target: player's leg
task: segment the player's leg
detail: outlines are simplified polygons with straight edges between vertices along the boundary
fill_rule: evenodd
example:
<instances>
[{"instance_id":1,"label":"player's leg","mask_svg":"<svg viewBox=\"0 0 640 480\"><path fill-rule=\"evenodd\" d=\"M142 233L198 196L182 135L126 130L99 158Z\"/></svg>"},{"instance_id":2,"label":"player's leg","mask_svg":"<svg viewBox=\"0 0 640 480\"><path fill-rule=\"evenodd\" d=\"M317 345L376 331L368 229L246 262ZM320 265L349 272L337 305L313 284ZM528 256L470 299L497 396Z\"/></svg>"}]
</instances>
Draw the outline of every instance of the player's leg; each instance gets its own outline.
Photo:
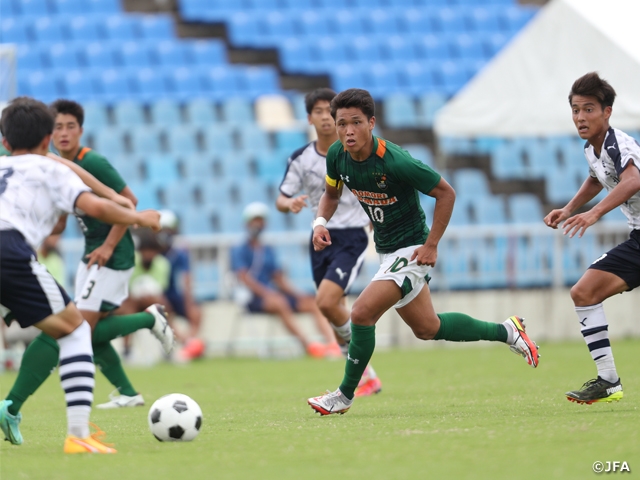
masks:
<instances>
[{"instance_id":1,"label":"player's leg","mask_svg":"<svg viewBox=\"0 0 640 480\"><path fill-rule=\"evenodd\" d=\"M335 344L335 334L328 321L323 315L318 307L318 306L314 297L309 295L303 295L297 298L296 307L296 311L303 313L310 313L314 320L316 327L324 337L328 345Z\"/></svg>"},{"instance_id":2,"label":"player's leg","mask_svg":"<svg viewBox=\"0 0 640 480\"><path fill-rule=\"evenodd\" d=\"M588 381L578 390L566 392L567 398L571 401L582 403L607 402L620 400L623 396L622 385L616 369L608 333L608 324L602 302L612 296L632 289L640 284L640 260L633 246L628 244L633 241L632 239L612 249L593 263L571 290L571 294L582 333L598 372L597 378Z\"/></svg>"}]
</instances>

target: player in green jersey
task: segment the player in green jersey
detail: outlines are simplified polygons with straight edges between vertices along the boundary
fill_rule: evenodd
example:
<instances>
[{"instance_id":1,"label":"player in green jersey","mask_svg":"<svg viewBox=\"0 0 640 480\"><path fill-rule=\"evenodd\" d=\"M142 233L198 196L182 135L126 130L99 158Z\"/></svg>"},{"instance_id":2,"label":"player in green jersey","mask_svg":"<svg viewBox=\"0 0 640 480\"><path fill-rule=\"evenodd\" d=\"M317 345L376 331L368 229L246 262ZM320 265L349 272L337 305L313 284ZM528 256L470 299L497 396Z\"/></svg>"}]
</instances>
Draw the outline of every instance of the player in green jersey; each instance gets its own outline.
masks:
<instances>
[{"instance_id":1,"label":"player in green jersey","mask_svg":"<svg viewBox=\"0 0 640 480\"><path fill-rule=\"evenodd\" d=\"M126 335L147 327L158 339L167 353L173 348L173 332L168 325L163 306L154 304L144 312L132 315L108 316L128 295L128 282L133 270L135 252L131 235L126 226L108 224L87 216L79 217L85 237L85 251L77 271L75 289L75 302L83 317L91 325L94 360L104 375L119 391L106 403L97 405L97 408L114 408L145 405L143 398L132 386L124 370L119 356L110 342L115 338ZM74 101L58 100L52 107L55 118L53 142L63 158L72 161L94 176L99 181L135 203L136 198L117 172L105 158L80 144L84 114L82 107ZM59 350L56 341L42 332L29 346L24 354L18 376L5 401L10 402L7 413L17 419L22 405L48 377L57 364ZM62 216L53 233L61 233L66 223L66 216Z\"/></svg>"},{"instance_id":2,"label":"player in green jersey","mask_svg":"<svg viewBox=\"0 0 640 480\"><path fill-rule=\"evenodd\" d=\"M308 400L309 405L322 415L346 412L352 405L355 390L375 348L375 323L392 306L418 338L425 340L474 341L484 340L506 342L514 352L524 357L534 369L538 364L537 346L526 334L521 318L512 316L503 323L484 322L461 313L435 314L428 285L429 272L437 261L437 247L452 214L455 198L455 191L439 174L409 155L405 150L372 134L375 123L373 99L366 90L350 89L339 93L331 102L331 112L336 122L339 141L332 145L327 154L326 190L320 201L317 217L314 222L313 243L317 251L331 245L331 236L325 226L337 208L342 189L345 185L357 198L373 224L376 248L380 256L381 266L371 282L356 300L351 311L352 333L343 381L338 390ZM424 214L419 203L418 191L436 199L431 232L427 226Z\"/></svg>"}]
</instances>

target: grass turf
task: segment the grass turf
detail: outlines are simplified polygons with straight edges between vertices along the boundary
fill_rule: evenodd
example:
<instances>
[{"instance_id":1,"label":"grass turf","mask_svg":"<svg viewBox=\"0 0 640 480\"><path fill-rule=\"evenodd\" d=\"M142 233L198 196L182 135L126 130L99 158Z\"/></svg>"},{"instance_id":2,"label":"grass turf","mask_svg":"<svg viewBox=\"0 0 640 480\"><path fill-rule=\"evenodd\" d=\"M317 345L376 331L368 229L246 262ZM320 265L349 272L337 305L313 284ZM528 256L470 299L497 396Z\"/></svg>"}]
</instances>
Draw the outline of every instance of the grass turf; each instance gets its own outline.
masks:
<instances>
[{"instance_id":1,"label":"grass turf","mask_svg":"<svg viewBox=\"0 0 640 480\"><path fill-rule=\"evenodd\" d=\"M147 407L116 410L93 410L92 420L103 428L120 452L116 455L62 455L65 427L64 400L56 374L23 406L22 432L26 442L21 447L0 444L0 479L163 479L167 478L200 479L266 478L465 479L582 479L591 476L594 461L628 461L632 472L640 467L638 421L640 378L637 373L640 341L614 341L617 366L622 375L626 397L619 403L582 406L567 402L562 392L577 388L596 373L583 343L543 345L541 365L536 371L502 346L380 352L372 360L383 382L383 392L375 397L358 399L348 414L321 418L306 405L306 398L319 394L326 388L335 389L342 377L343 363L310 360L262 361L249 359L207 360L184 367L164 365L149 369L128 369L134 385L145 395ZM192 443L160 443L154 439L147 428L147 408L158 397L174 391L190 395L201 405L205 420L199 437ZM97 374L96 402L105 400L111 386ZM1 395L5 396L16 375L0 374Z\"/></svg>"}]
</instances>

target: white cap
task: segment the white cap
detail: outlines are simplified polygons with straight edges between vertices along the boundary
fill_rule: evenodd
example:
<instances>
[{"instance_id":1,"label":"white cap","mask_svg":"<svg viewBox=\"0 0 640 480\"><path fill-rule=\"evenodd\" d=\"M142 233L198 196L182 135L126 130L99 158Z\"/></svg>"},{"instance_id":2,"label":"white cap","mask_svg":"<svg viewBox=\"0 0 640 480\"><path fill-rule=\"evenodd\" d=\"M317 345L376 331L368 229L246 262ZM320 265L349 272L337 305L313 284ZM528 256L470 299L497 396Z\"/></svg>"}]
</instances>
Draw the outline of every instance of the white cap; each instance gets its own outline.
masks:
<instances>
[{"instance_id":1,"label":"white cap","mask_svg":"<svg viewBox=\"0 0 640 480\"><path fill-rule=\"evenodd\" d=\"M252 202L245 207L243 211L243 218L245 222L249 222L255 218L259 218L268 219L269 209L264 203L258 202Z\"/></svg>"},{"instance_id":2,"label":"white cap","mask_svg":"<svg viewBox=\"0 0 640 480\"><path fill-rule=\"evenodd\" d=\"M178 217L173 211L169 210L162 210L158 213L160 213L160 220L159 220L161 228L165 228L177 230L178 226Z\"/></svg>"}]
</instances>

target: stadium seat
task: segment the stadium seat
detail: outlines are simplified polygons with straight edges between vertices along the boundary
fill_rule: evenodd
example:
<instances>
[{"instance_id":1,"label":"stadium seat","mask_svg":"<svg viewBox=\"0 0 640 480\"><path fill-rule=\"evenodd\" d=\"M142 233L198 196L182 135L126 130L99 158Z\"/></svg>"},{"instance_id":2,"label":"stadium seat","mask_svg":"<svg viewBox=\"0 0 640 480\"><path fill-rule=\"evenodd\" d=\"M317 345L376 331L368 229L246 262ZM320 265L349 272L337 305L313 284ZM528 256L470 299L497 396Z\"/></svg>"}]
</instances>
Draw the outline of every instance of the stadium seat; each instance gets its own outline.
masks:
<instances>
[{"instance_id":1,"label":"stadium seat","mask_svg":"<svg viewBox=\"0 0 640 480\"><path fill-rule=\"evenodd\" d=\"M108 126L109 122L107 109L106 109L105 105L99 102L92 101L83 103L84 112L85 116L84 121L84 126L97 130Z\"/></svg>"},{"instance_id":2,"label":"stadium seat","mask_svg":"<svg viewBox=\"0 0 640 480\"><path fill-rule=\"evenodd\" d=\"M65 72L61 79L65 98L75 100L81 103L88 100L95 98L97 93L93 79L85 70L71 70Z\"/></svg>"},{"instance_id":3,"label":"stadium seat","mask_svg":"<svg viewBox=\"0 0 640 480\"><path fill-rule=\"evenodd\" d=\"M372 33L376 36L385 36L401 33L400 26L393 9L389 9L375 8L371 9L371 5L368 5L365 10L364 21L367 27L367 31Z\"/></svg>"},{"instance_id":4,"label":"stadium seat","mask_svg":"<svg viewBox=\"0 0 640 480\"><path fill-rule=\"evenodd\" d=\"M507 179L526 178L526 171L521 162L521 157L515 153L515 151L512 145L503 144L497 147L497 148L491 155L491 166L492 174L498 179L504 180Z\"/></svg>"},{"instance_id":5,"label":"stadium seat","mask_svg":"<svg viewBox=\"0 0 640 480\"><path fill-rule=\"evenodd\" d=\"M248 47L256 45L258 42L258 34L259 30L258 25L258 19L252 14L244 12L237 12L230 17L228 23L228 31L230 43L238 47Z\"/></svg>"},{"instance_id":6,"label":"stadium seat","mask_svg":"<svg viewBox=\"0 0 640 480\"><path fill-rule=\"evenodd\" d=\"M181 41L171 39L173 40L168 40L162 41L155 45L151 53L157 63L162 66L167 67L179 67L191 64L189 57L189 48L186 43Z\"/></svg>"},{"instance_id":7,"label":"stadium seat","mask_svg":"<svg viewBox=\"0 0 640 480\"><path fill-rule=\"evenodd\" d=\"M148 68L144 68L133 72L133 82L137 92L136 97L144 101L151 101L157 98L165 97L168 91L168 88L163 76L158 74L157 69Z\"/></svg>"},{"instance_id":8,"label":"stadium seat","mask_svg":"<svg viewBox=\"0 0 640 480\"><path fill-rule=\"evenodd\" d=\"M242 219L241 210L240 205L236 208L227 208L221 209L220 214L220 225L222 233L240 233L245 231L245 225Z\"/></svg>"},{"instance_id":9,"label":"stadium seat","mask_svg":"<svg viewBox=\"0 0 640 480\"><path fill-rule=\"evenodd\" d=\"M237 70L232 66L220 66L209 68L200 73L203 84L203 95L213 99L221 101L227 98L238 95L240 91L239 87Z\"/></svg>"},{"instance_id":10,"label":"stadium seat","mask_svg":"<svg viewBox=\"0 0 640 480\"><path fill-rule=\"evenodd\" d=\"M0 12L4 18L10 18L14 16L20 15L20 12L18 6L13 4L15 3L11 0L0 0Z\"/></svg>"},{"instance_id":11,"label":"stadium seat","mask_svg":"<svg viewBox=\"0 0 640 480\"><path fill-rule=\"evenodd\" d=\"M103 23L101 18L96 16L76 16L71 18L68 28L69 34L71 39L77 42L93 42L105 39L105 33L103 29ZM84 8L79 8L76 12L82 12ZM78 1L83 4L83 0Z\"/></svg>"},{"instance_id":12,"label":"stadium seat","mask_svg":"<svg viewBox=\"0 0 640 480\"><path fill-rule=\"evenodd\" d=\"M201 207L199 208L190 208L186 209L181 212L182 220L181 225L183 233L191 235L204 234L209 234L214 232L213 217L213 213L215 209L208 207Z\"/></svg>"},{"instance_id":13,"label":"stadium seat","mask_svg":"<svg viewBox=\"0 0 640 480\"><path fill-rule=\"evenodd\" d=\"M217 118L214 105L208 99L195 98L188 101L185 106L186 110L187 121L194 125L201 126L205 126L217 123Z\"/></svg>"},{"instance_id":14,"label":"stadium seat","mask_svg":"<svg viewBox=\"0 0 640 480\"><path fill-rule=\"evenodd\" d=\"M300 129L280 130L275 133L275 143L276 149L289 151L293 151L308 143L308 138L306 132Z\"/></svg>"},{"instance_id":15,"label":"stadium seat","mask_svg":"<svg viewBox=\"0 0 640 480\"><path fill-rule=\"evenodd\" d=\"M365 70L365 78L368 82L367 88L375 99L381 99L389 94L401 91L399 76L394 68L389 68L389 65L382 62L377 62L369 65Z\"/></svg>"},{"instance_id":16,"label":"stadium seat","mask_svg":"<svg viewBox=\"0 0 640 480\"><path fill-rule=\"evenodd\" d=\"M292 37L280 47L278 52L281 65L284 71L292 73L307 73L310 67L313 71L318 68L317 61L314 61L312 50L312 44L316 43L303 38L294 38ZM318 40L317 45L319 49L324 46L324 40L326 37Z\"/></svg>"},{"instance_id":17,"label":"stadium seat","mask_svg":"<svg viewBox=\"0 0 640 480\"><path fill-rule=\"evenodd\" d=\"M458 9L445 7L436 8L432 13L432 22L435 29L442 33L457 33L466 31L464 20Z\"/></svg>"},{"instance_id":18,"label":"stadium seat","mask_svg":"<svg viewBox=\"0 0 640 480\"><path fill-rule=\"evenodd\" d=\"M416 61L407 63L401 66L399 73L404 85L406 85L405 89L406 93L417 95L427 92L432 92L436 87L433 73L431 68L423 62Z\"/></svg>"},{"instance_id":19,"label":"stadium seat","mask_svg":"<svg viewBox=\"0 0 640 480\"><path fill-rule=\"evenodd\" d=\"M254 122L254 117L252 104L246 98L240 97L227 98L222 103L222 110L224 121L229 124L234 125L246 125Z\"/></svg>"},{"instance_id":20,"label":"stadium seat","mask_svg":"<svg viewBox=\"0 0 640 480\"><path fill-rule=\"evenodd\" d=\"M161 197L166 208L175 211L183 211L190 208L196 208L195 195L195 186L194 182L183 180L173 180L162 184L160 188Z\"/></svg>"},{"instance_id":21,"label":"stadium seat","mask_svg":"<svg viewBox=\"0 0 640 480\"><path fill-rule=\"evenodd\" d=\"M45 59L43 53L38 45L28 44L17 44L16 57L18 67L22 70L40 70L45 68Z\"/></svg>"},{"instance_id":22,"label":"stadium seat","mask_svg":"<svg viewBox=\"0 0 640 480\"><path fill-rule=\"evenodd\" d=\"M55 12L51 10L49 2L46 0L20 0L18 3L20 12L23 16L27 17L46 17L50 15Z\"/></svg>"},{"instance_id":23,"label":"stadium seat","mask_svg":"<svg viewBox=\"0 0 640 480\"><path fill-rule=\"evenodd\" d=\"M362 70L349 63L341 63L337 65L332 73L332 86L335 91L339 92L351 88L364 88L365 83Z\"/></svg>"},{"instance_id":24,"label":"stadium seat","mask_svg":"<svg viewBox=\"0 0 640 480\"><path fill-rule=\"evenodd\" d=\"M252 155L237 152L232 155L218 155L218 160L220 164L222 172L222 176L228 181L248 178L252 176L251 160Z\"/></svg>"},{"instance_id":25,"label":"stadium seat","mask_svg":"<svg viewBox=\"0 0 640 480\"><path fill-rule=\"evenodd\" d=\"M479 6L466 11L465 19L469 29L475 33L494 33L500 31L500 26L498 20L498 15L497 8L492 8L492 6Z\"/></svg>"},{"instance_id":26,"label":"stadium seat","mask_svg":"<svg viewBox=\"0 0 640 480\"><path fill-rule=\"evenodd\" d=\"M119 102L114 105L113 112L115 123L118 127L126 128L139 126L145 124L144 108L138 101L125 101L123 102Z\"/></svg>"},{"instance_id":27,"label":"stadium seat","mask_svg":"<svg viewBox=\"0 0 640 480\"><path fill-rule=\"evenodd\" d=\"M144 180L143 171L143 162L138 157L131 155L125 155L112 156L108 159L127 184L131 183L138 184ZM134 190L134 196L136 193Z\"/></svg>"},{"instance_id":28,"label":"stadium seat","mask_svg":"<svg viewBox=\"0 0 640 480\"><path fill-rule=\"evenodd\" d=\"M139 126L132 127L128 129L130 137L132 152L141 155L155 154L161 152L160 132L156 127L148 125L137 125Z\"/></svg>"},{"instance_id":29,"label":"stadium seat","mask_svg":"<svg viewBox=\"0 0 640 480\"><path fill-rule=\"evenodd\" d=\"M522 193L508 196L507 202L510 214L509 218L511 223L536 223L541 221L544 216L540 200L533 194Z\"/></svg>"},{"instance_id":30,"label":"stadium seat","mask_svg":"<svg viewBox=\"0 0 640 480\"><path fill-rule=\"evenodd\" d=\"M121 44L119 56L124 67L135 68L144 68L152 65L151 59L151 55L147 47L147 44L134 41L128 41Z\"/></svg>"},{"instance_id":31,"label":"stadium seat","mask_svg":"<svg viewBox=\"0 0 640 480\"><path fill-rule=\"evenodd\" d=\"M269 183L273 183L274 182L278 184L281 182L287 167L287 161L292 152L303 146L309 142L305 142L292 149L269 151L260 152L256 157L258 173L260 177Z\"/></svg>"},{"instance_id":32,"label":"stadium seat","mask_svg":"<svg viewBox=\"0 0 640 480\"><path fill-rule=\"evenodd\" d=\"M302 12L298 19L299 24L298 26L301 30L302 34L307 36L318 37L324 36L331 31L331 25L333 18L325 14L325 11L311 8ZM298 3L297 0L293 0L293 3Z\"/></svg>"},{"instance_id":33,"label":"stadium seat","mask_svg":"<svg viewBox=\"0 0 640 480\"><path fill-rule=\"evenodd\" d=\"M132 89L128 78L118 70L114 69L110 69L99 73L98 81L100 82L101 95L105 101L110 102L126 100L132 97Z\"/></svg>"},{"instance_id":34,"label":"stadium seat","mask_svg":"<svg viewBox=\"0 0 640 480\"><path fill-rule=\"evenodd\" d=\"M509 41L509 36L503 33L493 33L484 36L482 40L483 45L485 50L485 54L486 58L490 58L497 54Z\"/></svg>"},{"instance_id":35,"label":"stadium seat","mask_svg":"<svg viewBox=\"0 0 640 480\"><path fill-rule=\"evenodd\" d=\"M301 94L294 94L291 98L292 105L295 116L296 119L302 122L306 122L308 114L307 115L305 100L305 96Z\"/></svg>"},{"instance_id":36,"label":"stadium seat","mask_svg":"<svg viewBox=\"0 0 640 480\"><path fill-rule=\"evenodd\" d=\"M427 14L427 10L419 8L409 8L407 9L403 9L399 14L398 19L400 30L403 34L420 36L428 34L432 34L434 30L432 25L430 16Z\"/></svg>"},{"instance_id":37,"label":"stadium seat","mask_svg":"<svg viewBox=\"0 0 640 480\"><path fill-rule=\"evenodd\" d=\"M317 53L317 60L319 60L322 69L327 69L327 66L333 64L348 61L348 56L350 52L344 47L344 43L339 37L327 36L325 31L325 36L319 37L315 45L315 50Z\"/></svg>"},{"instance_id":38,"label":"stadium seat","mask_svg":"<svg viewBox=\"0 0 640 480\"><path fill-rule=\"evenodd\" d=\"M487 179L484 173L480 170L476 169L464 168L455 171L453 175L453 181L457 195L462 197L469 196L489 196L490 192Z\"/></svg>"},{"instance_id":39,"label":"stadium seat","mask_svg":"<svg viewBox=\"0 0 640 480\"><path fill-rule=\"evenodd\" d=\"M198 41L189 42L188 46L191 52L190 55L196 65L206 66L210 66L227 63L226 49L224 43L218 40L196 40Z\"/></svg>"},{"instance_id":40,"label":"stadium seat","mask_svg":"<svg viewBox=\"0 0 640 480\"><path fill-rule=\"evenodd\" d=\"M175 38L173 19L170 15L158 14L157 13L152 15L144 15L140 20L139 25L140 37L146 40L165 40Z\"/></svg>"},{"instance_id":41,"label":"stadium seat","mask_svg":"<svg viewBox=\"0 0 640 480\"><path fill-rule=\"evenodd\" d=\"M50 5L55 13L59 15L75 15L86 10L83 0L53 0Z\"/></svg>"},{"instance_id":42,"label":"stadium seat","mask_svg":"<svg viewBox=\"0 0 640 480\"><path fill-rule=\"evenodd\" d=\"M20 92L20 94L25 94L37 98L45 103L49 103L62 96L63 92L58 79L42 71L38 71L34 72L29 72L26 77L19 73L19 81L26 87L27 91L25 92Z\"/></svg>"},{"instance_id":43,"label":"stadium seat","mask_svg":"<svg viewBox=\"0 0 640 480\"><path fill-rule=\"evenodd\" d=\"M103 42L94 42L87 45L84 51L84 57L87 67L99 69L108 69L117 67L114 53L110 44Z\"/></svg>"},{"instance_id":44,"label":"stadium seat","mask_svg":"<svg viewBox=\"0 0 640 480\"><path fill-rule=\"evenodd\" d=\"M159 201L156 187L142 182L138 183L130 182L128 186L135 194L138 200L137 208L138 210L151 209L161 209L162 207Z\"/></svg>"},{"instance_id":45,"label":"stadium seat","mask_svg":"<svg viewBox=\"0 0 640 480\"><path fill-rule=\"evenodd\" d=\"M352 39L348 54L354 56L357 61L364 62L379 62L382 58L381 52L378 44L374 37L367 35L362 35Z\"/></svg>"},{"instance_id":46,"label":"stadium seat","mask_svg":"<svg viewBox=\"0 0 640 480\"><path fill-rule=\"evenodd\" d=\"M33 35L31 31L31 27L30 22L24 21L19 17L7 18L3 16L0 20L0 41L3 43L13 43L20 44L27 43L33 40Z\"/></svg>"},{"instance_id":47,"label":"stadium seat","mask_svg":"<svg viewBox=\"0 0 640 480\"><path fill-rule=\"evenodd\" d=\"M139 17L129 16L120 14L116 14L106 17L104 24L104 28L107 39L121 42L135 40L140 38L139 31Z\"/></svg>"},{"instance_id":48,"label":"stadium seat","mask_svg":"<svg viewBox=\"0 0 640 480\"><path fill-rule=\"evenodd\" d=\"M277 10L266 10L262 15L258 16L258 29L263 35L261 38L263 45L275 45L279 44L281 39L294 36L296 32L294 28L294 23L293 16L289 15L285 10Z\"/></svg>"},{"instance_id":49,"label":"stadium seat","mask_svg":"<svg viewBox=\"0 0 640 480\"><path fill-rule=\"evenodd\" d=\"M65 34L67 30L68 26L62 22L56 21L56 17L48 17L44 16L36 19L33 25L33 31L35 40L42 43L66 42L68 39Z\"/></svg>"},{"instance_id":50,"label":"stadium seat","mask_svg":"<svg viewBox=\"0 0 640 480\"><path fill-rule=\"evenodd\" d=\"M429 93L424 93L420 95L418 99L419 109L419 121L422 126L431 127L433 125L436 113L446 104L447 99L445 95L433 92Z\"/></svg>"},{"instance_id":51,"label":"stadium seat","mask_svg":"<svg viewBox=\"0 0 640 480\"><path fill-rule=\"evenodd\" d=\"M124 139L123 130L117 127L105 127L96 131L94 137L94 144L95 150L109 158L113 156L121 155L125 153L124 144L125 146Z\"/></svg>"},{"instance_id":52,"label":"stadium seat","mask_svg":"<svg viewBox=\"0 0 640 480\"><path fill-rule=\"evenodd\" d=\"M352 9L346 9L346 5L342 5L342 9L334 11L333 21L332 25L338 35L354 37L367 34L366 26L359 15L354 15Z\"/></svg>"},{"instance_id":53,"label":"stadium seat","mask_svg":"<svg viewBox=\"0 0 640 480\"><path fill-rule=\"evenodd\" d=\"M444 61L451 59L451 53L445 36L429 34L412 37L412 39L416 53L418 58L424 60Z\"/></svg>"},{"instance_id":54,"label":"stadium seat","mask_svg":"<svg viewBox=\"0 0 640 480\"><path fill-rule=\"evenodd\" d=\"M263 179L257 178L243 178L236 182L236 186L238 189L241 204L245 205L252 202L260 202L268 204L272 204L268 196L267 191L267 185Z\"/></svg>"},{"instance_id":55,"label":"stadium seat","mask_svg":"<svg viewBox=\"0 0 640 480\"><path fill-rule=\"evenodd\" d=\"M406 144L401 147L409 152L412 157L433 168L435 165L433 155L427 146L419 144Z\"/></svg>"},{"instance_id":56,"label":"stadium seat","mask_svg":"<svg viewBox=\"0 0 640 480\"><path fill-rule=\"evenodd\" d=\"M507 219L505 212L504 200L502 196L481 196L473 205L473 209L476 223L481 224L502 224L506 223Z\"/></svg>"},{"instance_id":57,"label":"stadium seat","mask_svg":"<svg viewBox=\"0 0 640 480\"><path fill-rule=\"evenodd\" d=\"M246 153L258 153L267 150L271 148L269 136L267 132L259 127L255 124L248 124L243 126L238 130L240 141L240 147L242 151Z\"/></svg>"},{"instance_id":58,"label":"stadium seat","mask_svg":"<svg viewBox=\"0 0 640 480\"><path fill-rule=\"evenodd\" d=\"M78 47L74 44L66 43L55 43L48 47L43 47L43 50L47 53L46 58L50 67L57 69L83 69L86 62L84 59L84 47Z\"/></svg>"},{"instance_id":59,"label":"stadium seat","mask_svg":"<svg viewBox=\"0 0 640 480\"><path fill-rule=\"evenodd\" d=\"M200 180L201 182L205 182L209 179L213 180L214 176L213 164L211 158L205 155L197 154L193 155L181 156L184 175L186 180Z\"/></svg>"},{"instance_id":60,"label":"stadium seat","mask_svg":"<svg viewBox=\"0 0 640 480\"><path fill-rule=\"evenodd\" d=\"M177 180L180 178L178 166L178 161L174 156L168 155L148 155L146 151L140 151L138 152L145 155L145 168L147 180L153 184L157 185L170 183Z\"/></svg>"},{"instance_id":61,"label":"stadium seat","mask_svg":"<svg viewBox=\"0 0 640 480\"><path fill-rule=\"evenodd\" d=\"M479 43L476 36L464 33L456 35L450 37L451 52L454 58L463 59L480 60L485 58L485 50L480 42Z\"/></svg>"},{"instance_id":62,"label":"stadium seat","mask_svg":"<svg viewBox=\"0 0 640 480\"><path fill-rule=\"evenodd\" d=\"M234 149L233 136L233 130L228 126L217 124L207 126L203 131L206 146L205 151L219 155L230 155Z\"/></svg>"},{"instance_id":63,"label":"stadium seat","mask_svg":"<svg viewBox=\"0 0 640 480\"><path fill-rule=\"evenodd\" d=\"M442 93L452 95L465 85L469 77L468 72L457 63L452 61L447 61L445 62L434 64L434 78Z\"/></svg>"},{"instance_id":64,"label":"stadium seat","mask_svg":"<svg viewBox=\"0 0 640 480\"><path fill-rule=\"evenodd\" d=\"M274 67L266 66L253 66L242 69L242 75L239 76L239 82L242 88L250 98L255 98L261 95L270 94L279 91L279 75Z\"/></svg>"},{"instance_id":65,"label":"stadium seat","mask_svg":"<svg viewBox=\"0 0 640 480\"><path fill-rule=\"evenodd\" d=\"M162 99L151 103L150 108L152 123L160 127L173 127L182 124L181 117L180 106L177 102L167 99Z\"/></svg>"},{"instance_id":66,"label":"stadium seat","mask_svg":"<svg viewBox=\"0 0 640 480\"><path fill-rule=\"evenodd\" d=\"M536 9L513 5L513 6L505 8L499 10L498 15L498 20L503 28L508 32L515 33L521 30L533 17L537 11Z\"/></svg>"},{"instance_id":67,"label":"stadium seat","mask_svg":"<svg viewBox=\"0 0 640 480\"><path fill-rule=\"evenodd\" d=\"M417 57L413 43L402 35L393 35L385 38L381 44L381 55L384 60L396 62L414 61Z\"/></svg>"},{"instance_id":68,"label":"stadium seat","mask_svg":"<svg viewBox=\"0 0 640 480\"><path fill-rule=\"evenodd\" d=\"M192 155L199 151L197 136L197 130L192 126L187 124L183 125L173 126L166 131L167 135L168 149L175 154Z\"/></svg>"},{"instance_id":69,"label":"stadium seat","mask_svg":"<svg viewBox=\"0 0 640 480\"><path fill-rule=\"evenodd\" d=\"M254 106L257 124L264 129L269 131L292 128L296 123L294 118L291 104L286 96L279 94L263 95L257 98Z\"/></svg>"},{"instance_id":70,"label":"stadium seat","mask_svg":"<svg viewBox=\"0 0 640 480\"><path fill-rule=\"evenodd\" d=\"M121 11L121 6L119 0L83 0L84 5L89 7L90 12L97 14L110 14L117 13Z\"/></svg>"}]
</instances>

